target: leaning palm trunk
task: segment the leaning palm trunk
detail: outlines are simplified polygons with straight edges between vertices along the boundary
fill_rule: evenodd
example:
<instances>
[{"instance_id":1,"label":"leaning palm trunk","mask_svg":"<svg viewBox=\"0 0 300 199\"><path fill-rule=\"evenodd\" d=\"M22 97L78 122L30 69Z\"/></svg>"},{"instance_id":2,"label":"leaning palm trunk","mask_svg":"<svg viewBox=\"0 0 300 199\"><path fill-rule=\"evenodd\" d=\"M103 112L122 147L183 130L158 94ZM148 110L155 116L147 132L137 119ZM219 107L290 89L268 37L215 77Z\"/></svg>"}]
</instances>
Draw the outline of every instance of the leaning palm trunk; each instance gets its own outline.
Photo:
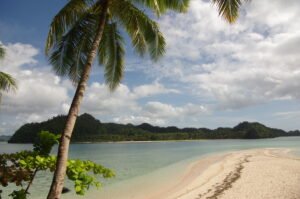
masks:
<instances>
[{"instance_id":1,"label":"leaning palm trunk","mask_svg":"<svg viewBox=\"0 0 300 199\"><path fill-rule=\"evenodd\" d=\"M47 199L60 199L64 183L64 179L66 171L68 156L69 147L70 141L75 124L79 111L80 105L82 101L91 70L92 64L97 52L98 47L102 38L103 33L106 20L107 11L108 5L108 0L103 1L103 12L100 17L98 30L96 35L94 39L92 47L81 75L81 77L76 90L67 118L64 130L62 134L58 150L57 157L56 169L54 174L53 179L48 195Z\"/></svg>"}]
</instances>

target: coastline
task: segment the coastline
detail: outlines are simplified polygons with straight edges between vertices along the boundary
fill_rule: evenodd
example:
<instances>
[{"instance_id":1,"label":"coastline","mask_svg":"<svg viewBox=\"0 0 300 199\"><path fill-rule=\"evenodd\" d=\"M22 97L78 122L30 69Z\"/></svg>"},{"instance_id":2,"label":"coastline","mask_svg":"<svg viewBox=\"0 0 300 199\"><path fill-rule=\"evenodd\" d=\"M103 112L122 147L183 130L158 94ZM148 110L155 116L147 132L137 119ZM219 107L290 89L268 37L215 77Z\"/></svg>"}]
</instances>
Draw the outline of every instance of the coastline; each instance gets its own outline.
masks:
<instances>
[{"instance_id":1,"label":"coastline","mask_svg":"<svg viewBox=\"0 0 300 199\"><path fill-rule=\"evenodd\" d=\"M130 181L126 181L105 190L93 191L85 197L93 199L99 198L108 199L120 198L118 199L270 199L295 199L300 198L300 190L298 186L300 183L300 158L291 154L292 149L282 148L264 148L262 149L253 149L211 154L201 157L186 164L174 167L168 167L157 173L148 175L145 180L144 176L139 177ZM75 198L70 195L65 198Z\"/></svg>"},{"instance_id":2,"label":"coastline","mask_svg":"<svg viewBox=\"0 0 300 199\"><path fill-rule=\"evenodd\" d=\"M239 138L220 138L210 139L206 138L198 139L178 139L153 140L140 140L122 141L74 141L69 144L108 144L106 143L113 144L122 144L141 143L152 143L171 142L185 142L204 141L208 141L213 140L211 141L222 140L270 140L278 138L285 138L296 137L300 137L300 136L280 136L276 137L260 138L253 139ZM10 144L14 144L18 145L19 144L31 145L34 143L27 143L29 142L24 143L20 142L16 142L0 141L0 142Z\"/></svg>"},{"instance_id":3,"label":"coastline","mask_svg":"<svg viewBox=\"0 0 300 199\"><path fill-rule=\"evenodd\" d=\"M98 144L107 143L120 144L124 144L141 143L153 143L170 142L187 142L198 141L215 140L213 139L191 139L187 140L153 140L137 141L101 141L85 142L73 142L70 144ZM265 138L268 139L272 139L270 138Z\"/></svg>"}]
</instances>

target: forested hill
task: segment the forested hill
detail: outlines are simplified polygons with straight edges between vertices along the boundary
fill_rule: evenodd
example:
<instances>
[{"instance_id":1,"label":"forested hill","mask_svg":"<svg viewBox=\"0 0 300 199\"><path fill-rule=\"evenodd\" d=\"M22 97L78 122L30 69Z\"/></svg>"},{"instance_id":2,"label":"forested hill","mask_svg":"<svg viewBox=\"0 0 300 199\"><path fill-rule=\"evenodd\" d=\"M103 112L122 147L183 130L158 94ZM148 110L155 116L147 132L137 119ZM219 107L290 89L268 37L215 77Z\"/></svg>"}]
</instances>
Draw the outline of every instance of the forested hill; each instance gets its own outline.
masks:
<instances>
[{"instance_id":1,"label":"forested hill","mask_svg":"<svg viewBox=\"0 0 300 199\"><path fill-rule=\"evenodd\" d=\"M282 136L300 136L300 131L287 132L279 129L270 128L258 123L243 122L232 128L219 128L212 130L205 128L178 128L173 126L169 127L159 127L144 123L140 125L108 123L103 123L86 113L78 117L75 127L72 139L72 142L89 142L112 141L136 141L159 140L177 140L200 139L247 139L272 138ZM66 116L58 116L40 123L29 123L24 125L18 129L8 142L13 143L31 143L37 138L37 133L43 130L49 131L58 134L62 132L66 118Z\"/></svg>"}]
</instances>

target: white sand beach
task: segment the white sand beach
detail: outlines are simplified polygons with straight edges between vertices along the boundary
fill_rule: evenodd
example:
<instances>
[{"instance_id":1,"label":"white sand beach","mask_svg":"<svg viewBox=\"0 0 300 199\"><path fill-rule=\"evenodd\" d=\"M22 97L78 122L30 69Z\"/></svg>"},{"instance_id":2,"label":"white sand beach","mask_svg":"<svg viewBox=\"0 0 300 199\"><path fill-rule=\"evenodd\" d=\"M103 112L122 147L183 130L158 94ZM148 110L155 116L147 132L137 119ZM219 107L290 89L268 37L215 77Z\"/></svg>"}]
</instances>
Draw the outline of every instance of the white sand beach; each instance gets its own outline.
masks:
<instances>
[{"instance_id":1,"label":"white sand beach","mask_svg":"<svg viewBox=\"0 0 300 199\"><path fill-rule=\"evenodd\" d=\"M290 149L256 149L229 153L224 155L213 156L200 160L191 167L176 186L171 187L168 191L163 191L158 195L147 198L148 199L203 199L278 199L300 199L300 159L289 154Z\"/></svg>"}]
</instances>

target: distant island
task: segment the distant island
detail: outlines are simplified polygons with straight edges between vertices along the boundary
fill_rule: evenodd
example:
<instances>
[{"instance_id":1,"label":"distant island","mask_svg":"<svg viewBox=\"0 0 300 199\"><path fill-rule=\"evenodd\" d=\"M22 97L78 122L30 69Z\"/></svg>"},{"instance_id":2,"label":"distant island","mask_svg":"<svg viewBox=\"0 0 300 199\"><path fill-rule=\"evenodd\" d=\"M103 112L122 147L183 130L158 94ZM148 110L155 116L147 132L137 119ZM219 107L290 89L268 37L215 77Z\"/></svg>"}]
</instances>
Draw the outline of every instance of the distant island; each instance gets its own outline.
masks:
<instances>
[{"instance_id":1,"label":"distant island","mask_svg":"<svg viewBox=\"0 0 300 199\"><path fill-rule=\"evenodd\" d=\"M139 124L141 125L108 123L103 123L93 117L92 115L85 113L78 117L72 138L72 142L95 142L118 141L145 141L168 140L185 140L208 139L249 139L272 138L283 136L300 136L300 130L286 132L284 130L267 127L265 125L255 122L252 123L248 122L243 122L232 128L218 128L213 130L206 128L178 128L174 126L164 127L153 126L147 123ZM66 116L60 115L46 121L38 123L29 123L20 127L8 141L10 143L33 143L37 136L37 133L44 130L57 134L61 133L65 124Z\"/></svg>"}]
</instances>

